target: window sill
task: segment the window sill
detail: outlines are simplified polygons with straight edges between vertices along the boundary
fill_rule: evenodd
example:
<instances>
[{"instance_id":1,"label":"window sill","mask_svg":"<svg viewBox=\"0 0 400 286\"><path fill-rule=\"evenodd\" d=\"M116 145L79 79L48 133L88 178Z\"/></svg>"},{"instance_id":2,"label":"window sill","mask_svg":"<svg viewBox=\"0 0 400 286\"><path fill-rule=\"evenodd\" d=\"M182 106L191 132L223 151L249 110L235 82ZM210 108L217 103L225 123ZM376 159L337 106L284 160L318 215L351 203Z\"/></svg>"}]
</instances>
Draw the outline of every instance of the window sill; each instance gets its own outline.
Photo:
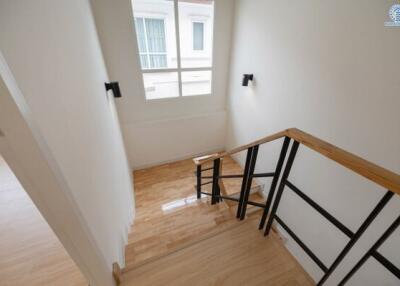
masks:
<instances>
[{"instance_id":1,"label":"window sill","mask_svg":"<svg viewBox=\"0 0 400 286\"><path fill-rule=\"evenodd\" d=\"M211 93L206 93L208 94L203 94L189 95L172 97L160 98L147 99L146 97L145 102L147 103L159 102L178 101L184 100L187 98L196 98L210 96L213 94Z\"/></svg>"}]
</instances>

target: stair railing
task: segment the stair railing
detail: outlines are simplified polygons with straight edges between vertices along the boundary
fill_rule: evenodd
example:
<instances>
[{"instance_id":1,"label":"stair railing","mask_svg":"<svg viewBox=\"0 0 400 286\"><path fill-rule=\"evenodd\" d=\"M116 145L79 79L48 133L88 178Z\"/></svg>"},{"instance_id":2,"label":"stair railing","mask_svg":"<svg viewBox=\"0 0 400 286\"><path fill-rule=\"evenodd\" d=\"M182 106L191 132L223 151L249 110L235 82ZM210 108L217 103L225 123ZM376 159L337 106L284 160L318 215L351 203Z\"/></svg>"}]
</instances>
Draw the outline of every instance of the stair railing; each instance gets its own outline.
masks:
<instances>
[{"instance_id":1,"label":"stair railing","mask_svg":"<svg viewBox=\"0 0 400 286\"><path fill-rule=\"evenodd\" d=\"M388 203L395 193L400 195L400 175L392 172L300 130L295 128L291 128L234 149L227 152L218 153L192 159L197 167L197 198L200 199L202 194L211 196L211 203L216 204L225 199L238 202L237 217L244 220L248 204L263 208L263 212L258 229L265 229L264 235L268 235L275 220L319 267L324 274L316 285L323 285L378 215ZM288 178L300 144L304 145L360 175L387 189L387 191L377 203L370 213L355 232L351 230L342 223L293 184ZM277 213L281 198L285 187L296 194L347 236L349 240L331 265L325 265L312 251L290 228ZM400 270L378 252L378 249L400 224L400 219L398 218L374 245L344 278L339 285L344 285L369 257L373 257L400 280ZM284 138L278 161L274 172L255 174L254 172L258 153L259 145L273 141ZM220 174L222 158L248 149L243 174L233 175L224 175ZM265 204L249 201L249 197L252 180L256 177L273 177ZM221 187L220 179L243 178L239 199L229 196L222 196L220 191ZM203 192L201 187L206 184L213 184L211 193ZM202 176L202 172L206 170L213 170L212 176ZM285 166L284 164L291 139L293 142ZM201 166L213 161L213 166L205 169ZM205 183L201 183L204 178L213 179ZM277 191L275 196L276 187Z\"/></svg>"}]
</instances>

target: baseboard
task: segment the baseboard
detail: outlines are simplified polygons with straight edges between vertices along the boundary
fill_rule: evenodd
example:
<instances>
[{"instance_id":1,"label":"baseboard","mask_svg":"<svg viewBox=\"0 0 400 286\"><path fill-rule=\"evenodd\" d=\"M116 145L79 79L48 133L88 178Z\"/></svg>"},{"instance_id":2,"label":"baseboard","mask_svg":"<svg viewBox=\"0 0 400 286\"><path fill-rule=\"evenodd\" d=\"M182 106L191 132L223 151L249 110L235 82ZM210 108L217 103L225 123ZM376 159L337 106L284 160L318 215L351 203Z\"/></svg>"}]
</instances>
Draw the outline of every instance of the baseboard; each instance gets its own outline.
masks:
<instances>
[{"instance_id":1,"label":"baseboard","mask_svg":"<svg viewBox=\"0 0 400 286\"><path fill-rule=\"evenodd\" d=\"M219 152L223 152L224 151L223 148L216 148L218 149L213 149L206 151L198 153L185 155L183 156L175 157L171 159L161 161L147 164L143 164L138 166L133 167L133 171L135 171L149 168L157 166L171 163L183 160L191 159L197 157Z\"/></svg>"}]
</instances>

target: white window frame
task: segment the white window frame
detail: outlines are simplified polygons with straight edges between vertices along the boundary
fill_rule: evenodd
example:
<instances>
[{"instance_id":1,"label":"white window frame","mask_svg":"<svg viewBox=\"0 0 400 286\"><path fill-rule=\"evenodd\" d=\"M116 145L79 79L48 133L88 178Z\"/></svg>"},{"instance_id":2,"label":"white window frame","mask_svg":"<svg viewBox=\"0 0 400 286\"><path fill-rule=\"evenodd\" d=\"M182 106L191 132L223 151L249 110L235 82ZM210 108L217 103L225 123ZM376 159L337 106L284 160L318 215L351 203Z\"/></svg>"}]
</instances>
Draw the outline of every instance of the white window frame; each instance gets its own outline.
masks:
<instances>
[{"instance_id":1,"label":"white window frame","mask_svg":"<svg viewBox=\"0 0 400 286\"><path fill-rule=\"evenodd\" d=\"M179 98L190 98L200 96L207 96L212 95L213 91L213 86L214 82L213 77L214 70L213 69L213 58L214 54L213 49L213 35L211 41L212 45L211 56L211 66L207 67L189 68L182 68L181 63L181 57L179 25L179 0L173 0L174 4L174 9L175 31L176 41L177 63L177 68L145 69L141 67L141 71L143 75L145 74L171 72L176 72L178 76L179 96L177 97L158 98L152 99L148 99L145 94L145 100L148 101L171 100ZM182 73L189 71L211 71L211 93L191 95L189 96L183 96L182 89ZM137 17L148 17L148 13L139 13ZM213 32L214 34L214 14L212 18L213 24ZM201 22L197 20L193 20L196 22ZM166 29L165 24L164 25L164 29ZM212 4L215 5L215 2ZM152 17L156 18L155 16ZM204 51L198 51L203 52Z\"/></svg>"}]
</instances>

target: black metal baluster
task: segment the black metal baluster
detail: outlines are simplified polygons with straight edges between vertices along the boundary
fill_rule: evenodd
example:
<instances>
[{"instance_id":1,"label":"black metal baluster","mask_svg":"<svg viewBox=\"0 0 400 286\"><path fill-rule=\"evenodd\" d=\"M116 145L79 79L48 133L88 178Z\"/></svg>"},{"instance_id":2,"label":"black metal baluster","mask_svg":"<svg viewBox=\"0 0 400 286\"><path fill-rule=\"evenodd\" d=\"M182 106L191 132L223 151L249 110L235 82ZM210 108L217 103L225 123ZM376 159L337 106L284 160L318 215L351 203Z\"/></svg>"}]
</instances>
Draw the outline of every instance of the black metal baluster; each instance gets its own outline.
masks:
<instances>
[{"instance_id":1,"label":"black metal baluster","mask_svg":"<svg viewBox=\"0 0 400 286\"><path fill-rule=\"evenodd\" d=\"M391 198L392 198L393 194L389 189L386 193L366 219L354 235L352 239L350 240L338 256L318 283L317 286L323 285L329 277L337 267L346 255L355 244L365 231L370 225L376 217L382 210Z\"/></svg>"},{"instance_id":2,"label":"black metal baluster","mask_svg":"<svg viewBox=\"0 0 400 286\"><path fill-rule=\"evenodd\" d=\"M292 238L308 255L320 268L322 271L326 272L327 268L324 264L311 250L286 224L278 215L273 216L275 219L279 224Z\"/></svg>"},{"instance_id":3,"label":"black metal baluster","mask_svg":"<svg viewBox=\"0 0 400 286\"><path fill-rule=\"evenodd\" d=\"M259 225L259 229L263 229L265 224L265 223L272 201L275 191L280 175L286 155L289 145L291 139L289 137L285 137L280 154L277 164L273 179L270 188L267 200L265 206L263 214Z\"/></svg>"},{"instance_id":4,"label":"black metal baluster","mask_svg":"<svg viewBox=\"0 0 400 286\"><path fill-rule=\"evenodd\" d=\"M240 196L238 206L236 218L240 218L242 207L243 199L247 181L250 163L251 158L253 150L253 147L249 147L247 152L246 159L245 167L244 172L241 188Z\"/></svg>"},{"instance_id":5,"label":"black metal baluster","mask_svg":"<svg viewBox=\"0 0 400 286\"><path fill-rule=\"evenodd\" d=\"M197 199L201 199L201 183L202 185L201 180L201 165L197 165L196 173L197 177L197 184L196 188L197 192Z\"/></svg>"},{"instance_id":6,"label":"black metal baluster","mask_svg":"<svg viewBox=\"0 0 400 286\"><path fill-rule=\"evenodd\" d=\"M253 146L253 150L250 163L249 170L247 178L246 186L243 198L241 214L240 215L240 220L244 220L247 208L247 205L250 193L252 182L254 172L256 163L259 146L260 145Z\"/></svg>"},{"instance_id":7,"label":"black metal baluster","mask_svg":"<svg viewBox=\"0 0 400 286\"><path fill-rule=\"evenodd\" d=\"M218 178L217 182L216 195L216 201L217 203L222 202L221 193L220 184L219 184L221 179L220 178L220 177L216 177ZM219 174L218 176L220 175L218 171L218 175ZM220 163L221 165L221 160ZM220 168L220 165L219 166Z\"/></svg>"},{"instance_id":8,"label":"black metal baluster","mask_svg":"<svg viewBox=\"0 0 400 286\"><path fill-rule=\"evenodd\" d=\"M287 161L285 169L283 173L274 203L271 212L270 216L268 220L266 229L264 233L264 235L268 235L273 222L274 217L278 208L279 203L285 186L285 182L288 177L299 146L299 142L295 141L294 141Z\"/></svg>"},{"instance_id":9,"label":"black metal baluster","mask_svg":"<svg viewBox=\"0 0 400 286\"><path fill-rule=\"evenodd\" d=\"M355 274L362 265L366 262L368 258L370 258L387 239L397 228L400 224L400 216L397 217L397 218L391 225L377 241L361 259L342 280L339 284L339 286L345 285L350 278ZM399 279L400 277L396 275Z\"/></svg>"},{"instance_id":10,"label":"black metal baluster","mask_svg":"<svg viewBox=\"0 0 400 286\"><path fill-rule=\"evenodd\" d=\"M218 183L219 177L218 179L219 173L220 158L214 160L213 174L212 193L211 203L212 205L218 202L219 200L217 196L218 194L218 187L219 189Z\"/></svg>"}]
</instances>

